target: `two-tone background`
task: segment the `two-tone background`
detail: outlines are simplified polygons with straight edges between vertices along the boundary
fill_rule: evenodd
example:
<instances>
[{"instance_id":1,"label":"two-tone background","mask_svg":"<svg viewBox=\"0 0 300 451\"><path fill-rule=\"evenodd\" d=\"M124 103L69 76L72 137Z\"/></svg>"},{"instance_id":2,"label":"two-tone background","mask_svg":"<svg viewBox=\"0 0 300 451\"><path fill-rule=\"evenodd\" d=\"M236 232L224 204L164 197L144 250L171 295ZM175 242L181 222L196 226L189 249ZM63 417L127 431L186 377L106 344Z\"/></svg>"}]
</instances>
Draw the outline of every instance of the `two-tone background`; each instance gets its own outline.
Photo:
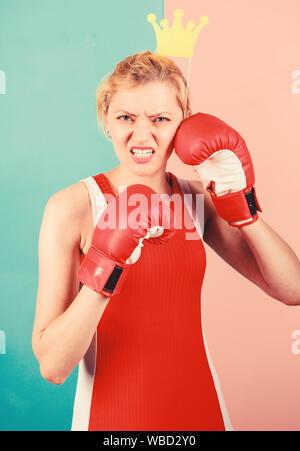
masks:
<instances>
[{"instance_id":1,"label":"two-tone background","mask_svg":"<svg viewBox=\"0 0 300 451\"><path fill-rule=\"evenodd\" d=\"M1 204L0 333L0 430L70 430L77 373L77 368L62 386L54 386L42 379L31 346L31 338L38 280L38 237L45 204L52 194L88 176L104 172L119 163L110 144L99 132L96 118L95 89L102 77L113 70L117 62L131 54L148 49L155 51L156 41L152 27L145 19L153 11L160 21L165 15L172 23L174 8L184 9L184 24L191 19L197 22L203 14L209 16L210 22L198 37L191 68L191 91L193 112L201 111L216 115L238 130L246 140L254 162L257 194L262 207L264 219L300 254L299 224L300 106L300 0L142 0L119 1L81 0L0 0L0 170ZM233 270L206 246L208 263L203 292L204 324L209 347L218 373L234 430L300 430L300 307L288 307L269 297ZM181 177L194 178L194 173L172 156L168 168ZM187 60L176 61L187 75Z\"/></svg>"}]
</instances>

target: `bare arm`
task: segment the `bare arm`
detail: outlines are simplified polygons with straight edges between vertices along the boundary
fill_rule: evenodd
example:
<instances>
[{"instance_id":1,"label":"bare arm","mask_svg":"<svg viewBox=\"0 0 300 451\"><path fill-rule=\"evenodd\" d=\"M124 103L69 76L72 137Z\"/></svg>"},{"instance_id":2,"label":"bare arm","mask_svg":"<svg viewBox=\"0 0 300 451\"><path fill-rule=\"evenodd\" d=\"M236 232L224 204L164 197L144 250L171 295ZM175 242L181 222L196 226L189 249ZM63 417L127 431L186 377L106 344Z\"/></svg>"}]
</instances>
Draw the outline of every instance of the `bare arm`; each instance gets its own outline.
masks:
<instances>
[{"instance_id":1,"label":"bare arm","mask_svg":"<svg viewBox=\"0 0 300 451\"><path fill-rule=\"evenodd\" d=\"M280 237L278 233L274 230L260 217L256 222L240 229L240 234L247 243L253 254L259 267L260 271L268 285L273 297L289 305L300 305L300 263L298 258L289 245Z\"/></svg>"},{"instance_id":2,"label":"bare arm","mask_svg":"<svg viewBox=\"0 0 300 451\"><path fill-rule=\"evenodd\" d=\"M35 320L32 337L32 344L34 353L39 363L42 376L47 380L55 384L63 383L87 351L102 315L110 298L101 295L84 286L79 290L79 283L76 277L80 262L81 219L86 212L87 198L81 187L75 185L53 195L49 200L44 211L39 240L39 283L38 288ZM74 203L74 196L78 202Z\"/></svg>"},{"instance_id":3,"label":"bare arm","mask_svg":"<svg viewBox=\"0 0 300 451\"><path fill-rule=\"evenodd\" d=\"M288 305L300 305L300 262L293 250L261 217L254 223L239 229L228 225L216 212L208 193L204 192L201 182L193 180L190 184L194 193L204 193L205 197L205 212L206 210L204 241L225 261L237 271L260 288L270 296Z\"/></svg>"}]
</instances>

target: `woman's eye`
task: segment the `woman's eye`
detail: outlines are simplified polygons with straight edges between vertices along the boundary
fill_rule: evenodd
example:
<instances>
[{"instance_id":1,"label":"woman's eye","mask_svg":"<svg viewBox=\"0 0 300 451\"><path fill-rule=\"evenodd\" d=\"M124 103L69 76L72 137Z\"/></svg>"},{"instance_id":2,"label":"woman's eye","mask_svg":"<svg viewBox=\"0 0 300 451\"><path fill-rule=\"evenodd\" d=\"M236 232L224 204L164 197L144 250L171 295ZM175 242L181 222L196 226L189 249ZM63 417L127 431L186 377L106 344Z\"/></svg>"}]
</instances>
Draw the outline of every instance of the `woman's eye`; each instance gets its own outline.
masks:
<instances>
[{"instance_id":1,"label":"woman's eye","mask_svg":"<svg viewBox=\"0 0 300 451\"><path fill-rule=\"evenodd\" d=\"M123 116L119 116L117 119L124 121L128 121L132 120L130 116L128 115L121 115ZM158 117L154 119L154 122L161 122L167 121L171 120L165 117Z\"/></svg>"},{"instance_id":2,"label":"woman's eye","mask_svg":"<svg viewBox=\"0 0 300 451\"><path fill-rule=\"evenodd\" d=\"M158 117L157 116L156 121L161 122L165 121L169 121L169 119L165 117Z\"/></svg>"},{"instance_id":3,"label":"woman's eye","mask_svg":"<svg viewBox=\"0 0 300 451\"><path fill-rule=\"evenodd\" d=\"M130 116L126 115L121 115L123 116L119 116L118 119L120 119L126 121L129 119L131 119Z\"/></svg>"}]
</instances>

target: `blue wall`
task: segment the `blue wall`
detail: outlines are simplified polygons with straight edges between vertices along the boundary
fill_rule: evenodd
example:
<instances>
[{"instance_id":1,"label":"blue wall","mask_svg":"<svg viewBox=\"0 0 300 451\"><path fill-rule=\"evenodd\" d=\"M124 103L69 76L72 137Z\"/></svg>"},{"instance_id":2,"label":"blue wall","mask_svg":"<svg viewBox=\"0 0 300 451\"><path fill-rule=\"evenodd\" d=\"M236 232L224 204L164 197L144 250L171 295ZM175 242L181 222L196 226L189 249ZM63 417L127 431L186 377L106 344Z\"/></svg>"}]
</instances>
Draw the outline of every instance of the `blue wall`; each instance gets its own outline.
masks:
<instances>
[{"instance_id":1,"label":"blue wall","mask_svg":"<svg viewBox=\"0 0 300 451\"><path fill-rule=\"evenodd\" d=\"M0 81L1 223L2 253L0 273L1 281L0 306L0 430L70 430L73 402L76 384L77 368L62 386L54 386L41 378L38 364L32 352L31 339L38 282L38 237L45 204L52 194L88 176L103 172L119 163L111 145L99 132L96 116L95 91L97 84L105 74L113 70L116 63L131 54L148 49L155 50L156 43L152 27L146 20L147 13L154 12L161 18L163 13L163 0L132 0L125 2L114 0L106 2L102 0L20 0L14 1L0 0Z\"/></svg>"}]
</instances>

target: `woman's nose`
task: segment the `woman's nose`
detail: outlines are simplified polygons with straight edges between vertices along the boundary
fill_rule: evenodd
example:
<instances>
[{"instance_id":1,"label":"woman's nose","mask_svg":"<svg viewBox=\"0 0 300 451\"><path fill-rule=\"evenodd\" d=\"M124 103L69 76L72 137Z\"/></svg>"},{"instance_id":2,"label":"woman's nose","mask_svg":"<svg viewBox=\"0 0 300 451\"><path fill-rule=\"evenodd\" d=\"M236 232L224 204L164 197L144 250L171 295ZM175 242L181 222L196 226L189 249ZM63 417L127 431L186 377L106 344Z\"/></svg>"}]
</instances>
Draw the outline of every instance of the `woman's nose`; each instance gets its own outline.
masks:
<instances>
[{"instance_id":1,"label":"woman's nose","mask_svg":"<svg viewBox=\"0 0 300 451\"><path fill-rule=\"evenodd\" d=\"M151 121L150 121L146 119L136 119L135 123L133 125L133 132L135 136L135 138L137 138L141 140L145 140L152 136L153 128Z\"/></svg>"}]
</instances>

